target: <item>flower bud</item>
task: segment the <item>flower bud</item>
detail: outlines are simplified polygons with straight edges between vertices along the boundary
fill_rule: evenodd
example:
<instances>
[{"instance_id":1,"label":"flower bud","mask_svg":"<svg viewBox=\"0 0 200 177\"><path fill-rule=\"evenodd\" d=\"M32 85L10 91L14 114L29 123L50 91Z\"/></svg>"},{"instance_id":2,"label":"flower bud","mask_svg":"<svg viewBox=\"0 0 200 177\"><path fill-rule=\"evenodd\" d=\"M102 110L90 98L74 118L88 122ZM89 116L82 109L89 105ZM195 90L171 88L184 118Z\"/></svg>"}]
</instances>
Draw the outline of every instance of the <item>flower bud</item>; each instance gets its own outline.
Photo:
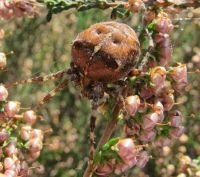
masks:
<instances>
[{"instance_id":1,"label":"flower bud","mask_svg":"<svg viewBox=\"0 0 200 177\"><path fill-rule=\"evenodd\" d=\"M32 129L31 134L31 138L37 138L41 140L43 140L44 134L42 130L38 129Z\"/></svg>"},{"instance_id":2,"label":"flower bud","mask_svg":"<svg viewBox=\"0 0 200 177\"><path fill-rule=\"evenodd\" d=\"M5 68L7 63L6 56L4 53L0 52L0 69L4 69Z\"/></svg>"},{"instance_id":3,"label":"flower bud","mask_svg":"<svg viewBox=\"0 0 200 177\"><path fill-rule=\"evenodd\" d=\"M16 142L14 141L12 142L11 142L6 146L5 151L6 155L8 155L10 157L17 154L18 152L18 150L16 146Z\"/></svg>"},{"instance_id":4,"label":"flower bud","mask_svg":"<svg viewBox=\"0 0 200 177\"><path fill-rule=\"evenodd\" d=\"M40 151L36 151L34 152L30 152L29 156L30 157L26 159L30 162L31 162L36 160L40 155Z\"/></svg>"},{"instance_id":5,"label":"flower bud","mask_svg":"<svg viewBox=\"0 0 200 177\"><path fill-rule=\"evenodd\" d=\"M172 31L173 27L173 25L170 19L169 18L167 13L161 12L158 14L158 16L156 20L156 31L163 33L170 33Z\"/></svg>"},{"instance_id":6,"label":"flower bud","mask_svg":"<svg viewBox=\"0 0 200 177\"><path fill-rule=\"evenodd\" d=\"M28 124L30 125L34 125L37 119L37 116L35 112L31 110L27 110L29 111L25 111L23 115L23 121Z\"/></svg>"},{"instance_id":7,"label":"flower bud","mask_svg":"<svg viewBox=\"0 0 200 177\"><path fill-rule=\"evenodd\" d=\"M137 157L137 164L136 165L141 168L144 168L149 159L149 156L147 152L145 151L143 151L139 153Z\"/></svg>"},{"instance_id":8,"label":"flower bud","mask_svg":"<svg viewBox=\"0 0 200 177\"><path fill-rule=\"evenodd\" d=\"M15 170L6 170L4 174L7 176L5 177L16 177L17 175Z\"/></svg>"},{"instance_id":9,"label":"flower bud","mask_svg":"<svg viewBox=\"0 0 200 177\"><path fill-rule=\"evenodd\" d=\"M41 150L43 146L42 140L38 138L33 138L29 140L27 144L27 148L28 147L30 152L33 153Z\"/></svg>"},{"instance_id":10,"label":"flower bud","mask_svg":"<svg viewBox=\"0 0 200 177\"><path fill-rule=\"evenodd\" d=\"M164 86L164 84L166 77L166 69L163 67L157 66L159 67L155 67L150 70L151 83L153 84L153 87L155 94L158 94Z\"/></svg>"},{"instance_id":11,"label":"flower bud","mask_svg":"<svg viewBox=\"0 0 200 177\"><path fill-rule=\"evenodd\" d=\"M140 136L139 139L144 142L148 142L152 141L155 137L156 136L156 132L153 130L149 131L143 131Z\"/></svg>"},{"instance_id":12,"label":"flower bud","mask_svg":"<svg viewBox=\"0 0 200 177\"><path fill-rule=\"evenodd\" d=\"M155 127L156 123L160 122L159 121L159 115L156 113L148 113L150 114L146 114L143 119L142 128L145 130L151 130Z\"/></svg>"},{"instance_id":13,"label":"flower bud","mask_svg":"<svg viewBox=\"0 0 200 177\"><path fill-rule=\"evenodd\" d=\"M123 161L130 160L130 159L134 159L137 153L137 149L136 151L135 146L133 140L130 138L123 138L125 139L121 139L117 142L116 147L118 148L118 152L117 152L119 156L120 156Z\"/></svg>"},{"instance_id":14,"label":"flower bud","mask_svg":"<svg viewBox=\"0 0 200 177\"><path fill-rule=\"evenodd\" d=\"M9 134L8 133L4 131L0 131L0 143L2 143L8 139L9 138Z\"/></svg>"},{"instance_id":15,"label":"flower bud","mask_svg":"<svg viewBox=\"0 0 200 177\"><path fill-rule=\"evenodd\" d=\"M8 92L6 88L2 85L0 85L0 101L5 101L6 100L8 96Z\"/></svg>"},{"instance_id":16,"label":"flower bud","mask_svg":"<svg viewBox=\"0 0 200 177\"><path fill-rule=\"evenodd\" d=\"M125 108L128 114L132 116L134 116L136 113L140 105L140 101L139 96L135 95L133 96L128 96L125 100Z\"/></svg>"},{"instance_id":17,"label":"flower bud","mask_svg":"<svg viewBox=\"0 0 200 177\"><path fill-rule=\"evenodd\" d=\"M13 169L14 171L15 167L15 162L13 158L7 157L4 159L4 166L5 170L9 170L8 169L10 170Z\"/></svg>"},{"instance_id":18,"label":"flower bud","mask_svg":"<svg viewBox=\"0 0 200 177\"><path fill-rule=\"evenodd\" d=\"M111 174L113 170L113 166L112 162L104 162L106 163L97 167L96 174L100 176L106 176L110 174L110 172Z\"/></svg>"},{"instance_id":19,"label":"flower bud","mask_svg":"<svg viewBox=\"0 0 200 177\"><path fill-rule=\"evenodd\" d=\"M128 0L128 4L126 8L131 11L133 12L137 12L142 8L143 2L142 0Z\"/></svg>"},{"instance_id":20,"label":"flower bud","mask_svg":"<svg viewBox=\"0 0 200 177\"><path fill-rule=\"evenodd\" d=\"M184 132L184 127L182 126L178 126L180 127L172 128L169 133L171 137L176 139L180 137L181 137L181 136Z\"/></svg>"},{"instance_id":21,"label":"flower bud","mask_svg":"<svg viewBox=\"0 0 200 177\"><path fill-rule=\"evenodd\" d=\"M187 85L188 81L187 80L187 69L186 64L180 64L176 67L173 67L171 73L170 71L170 75L175 82L176 84L173 85L175 90L179 92L183 90Z\"/></svg>"},{"instance_id":22,"label":"flower bud","mask_svg":"<svg viewBox=\"0 0 200 177\"><path fill-rule=\"evenodd\" d=\"M32 126L27 125L26 126L22 126L20 130L20 135L22 139L26 141L30 139L31 135L32 128L30 127Z\"/></svg>"},{"instance_id":23,"label":"flower bud","mask_svg":"<svg viewBox=\"0 0 200 177\"><path fill-rule=\"evenodd\" d=\"M182 115L180 111L176 111L171 113L170 112L169 117L170 125L174 127L178 127L182 125L182 119L183 119Z\"/></svg>"},{"instance_id":24,"label":"flower bud","mask_svg":"<svg viewBox=\"0 0 200 177\"><path fill-rule=\"evenodd\" d=\"M144 23L147 24L148 24L154 20L156 16L156 13L153 11L145 11L144 14Z\"/></svg>"},{"instance_id":25,"label":"flower bud","mask_svg":"<svg viewBox=\"0 0 200 177\"><path fill-rule=\"evenodd\" d=\"M6 114L8 117L13 117L19 112L20 108L20 103L15 101L9 101L4 107Z\"/></svg>"},{"instance_id":26,"label":"flower bud","mask_svg":"<svg viewBox=\"0 0 200 177\"><path fill-rule=\"evenodd\" d=\"M170 145L171 141L169 138L165 137L159 137L154 143L154 145L158 147L162 147Z\"/></svg>"}]
</instances>

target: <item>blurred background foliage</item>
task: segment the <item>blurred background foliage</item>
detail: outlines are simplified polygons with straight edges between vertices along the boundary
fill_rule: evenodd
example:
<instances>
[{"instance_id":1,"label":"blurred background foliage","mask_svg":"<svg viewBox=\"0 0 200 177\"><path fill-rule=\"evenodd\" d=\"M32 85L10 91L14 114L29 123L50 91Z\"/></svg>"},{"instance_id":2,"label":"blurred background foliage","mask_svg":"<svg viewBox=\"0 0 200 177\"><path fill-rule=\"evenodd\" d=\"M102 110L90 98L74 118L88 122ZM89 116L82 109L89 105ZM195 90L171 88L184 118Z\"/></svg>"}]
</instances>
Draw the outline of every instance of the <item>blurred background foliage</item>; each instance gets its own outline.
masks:
<instances>
[{"instance_id":1,"label":"blurred background foliage","mask_svg":"<svg viewBox=\"0 0 200 177\"><path fill-rule=\"evenodd\" d=\"M8 54L8 65L7 70L2 73L0 82L11 82L39 75L46 75L60 70L69 68L71 44L73 40L80 31L97 22L110 20L110 14L109 10L104 11L95 9L84 12L78 12L71 10L53 16L51 21L47 22L45 17L47 12L43 9L36 18L31 18L15 19L8 21L0 21L0 27L5 30L5 38L0 45L0 50L9 53L13 50L13 54ZM89 135L89 125L90 105L88 101L80 96L79 89L70 83L63 91L56 96L47 104L42 107L39 111L43 118L37 125L47 132L45 138L45 147L38 162L33 164L34 170L31 170L31 176L54 177L70 177L75 176L78 171L82 169L87 159ZM200 154L200 88L199 90L200 80L199 73L189 73L189 84L186 90L186 94L183 95L176 101L181 104L177 105L183 112L185 116L185 133L181 138L180 142L176 142L172 147L166 147L162 149L153 149L152 154L153 158L143 170L135 169L128 175L131 176L146 177L144 176L157 177L161 176L164 177L177 176L182 168L180 165L182 162L180 156L186 156L191 159L198 158ZM173 18L173 23L177 26L172 34L174 51L172 63L181 62L187 63L189 71L193 72L200 68L200 19L200 9L193 11L189 10L184 12L178 16ZM43 97L48 92L61 82L59 79L55 81L50 81L40 84L29 84L15 87L10 90L10 98L21 101L24 108L34 107ZM140 28L138 21L141 17L134 14L130 17L125 19L120 19L120 21L127 23L139 32ZM104 126L105 118L99 118L96 131L97 135L101 133Z\"/></svg>"}]
</instances>

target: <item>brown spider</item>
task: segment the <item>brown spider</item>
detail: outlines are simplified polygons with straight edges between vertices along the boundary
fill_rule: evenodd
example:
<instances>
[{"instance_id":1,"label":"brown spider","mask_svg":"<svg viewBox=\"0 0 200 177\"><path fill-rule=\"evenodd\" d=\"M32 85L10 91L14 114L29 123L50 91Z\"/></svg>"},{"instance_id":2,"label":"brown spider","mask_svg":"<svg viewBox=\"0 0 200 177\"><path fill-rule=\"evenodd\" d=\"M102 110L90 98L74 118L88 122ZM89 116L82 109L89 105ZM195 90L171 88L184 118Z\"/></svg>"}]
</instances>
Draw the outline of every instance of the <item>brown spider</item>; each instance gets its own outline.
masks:
<instances>
[{"instance_id":1,"label":"brown spider","mask_svg":"<svg viewBox=\"0 0 200 177\"><path fill-rule=\"evenodd\" d=\"M68 74L70 74L71 78L76 84L81 86L82 90L82 94L95 102L97 102L99 98L102 98L106 89L106 85L110 83L116 83L120 80L124 79L127 75L133 68L135 64L140 51L140 45L134 30L125 24L114 22L104 22L93 25L79 34L74 41L72 47L72 58L71 67L68 71Z\"/></svg>"},{"instance_id":2,"label":"brown spider","mask_svg":"<svg viewBox=\"0 0 200 177\"><path fill-rule=\"evenodd\" d=\"M7 89L8 88L16 85L28 83L37 83L61 78L68 75L64 81L48 94L47 94L39 104L39 107L46 102L52 98L55 94L63 89L68 83L68 78L81 88L82 95L93 101L93 103L98 102L99 99L103 97L105 92L109 92L110 95L113 90L107 87L108 84L119 85L123 82L130 72L134 67L138 56L140 52L140 45L138 39L134 30L127 25L122 23L112 21L110 22L103 22L95 24L83 31L77 36L72 45L72 49L71 53L72 57L71 66L68 70L62 70L52 74L45 76L40 76L28 79L23 80L10 84L6 84Z\"/></svg>"}]
</instances>

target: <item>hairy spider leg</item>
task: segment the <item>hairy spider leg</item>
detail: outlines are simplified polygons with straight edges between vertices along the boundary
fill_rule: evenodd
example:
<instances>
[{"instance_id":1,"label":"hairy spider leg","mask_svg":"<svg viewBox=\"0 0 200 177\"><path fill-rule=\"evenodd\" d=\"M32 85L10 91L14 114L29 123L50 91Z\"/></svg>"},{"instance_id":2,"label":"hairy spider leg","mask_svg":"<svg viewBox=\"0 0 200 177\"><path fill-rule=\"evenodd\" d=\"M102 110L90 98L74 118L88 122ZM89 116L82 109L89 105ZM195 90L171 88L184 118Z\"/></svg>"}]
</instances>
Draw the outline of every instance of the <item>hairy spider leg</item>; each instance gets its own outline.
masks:
<instances>
[{"instance_id":1,"label":"hairy spider leg","mask_svg":"<svg viewBox=\"0 0 200 177\"><path fill-rule=\"evenodd\" d=\"M90 118L90 135L89 133L90 142L89 157L89 161L90 165L93 165L93 162L95 150L94 144L95 146L95 132L94 132L96 124L96 116L95 116L92 114Z\"/></svg>"},{"instance_id":2,"label":"hairy spider leg","mask_svg":"<svg viewBox=\"0 0 200 177\"><path fill-rule=\"evenodd\" d=\"M52 97L53 98L56 94L57 93L58 93L64 89L68 84L68 79L64 79L64 81L63 81L56 87L52 90L45 96L43 98L36 106L35 109L38 109L42 107L40 106L42 106L46 103L50 101Z\"/></svg>"},{"instance_id":3,"label":"hairy spider leg","mask_svg":"<svg viewBox=\"0 0 200 177\"><path fill-rule=\"evenodd\" d=\"M58 79L63 77L67 72L67 70L62 70L55 73L52 73L48 75L44 76L38 76L26 79L21 80L13 83L6 83L5 86L7 89L11 88L15 86L21 85L29 83L41 83L47 81Z\"/></svg>"}]
</instances>

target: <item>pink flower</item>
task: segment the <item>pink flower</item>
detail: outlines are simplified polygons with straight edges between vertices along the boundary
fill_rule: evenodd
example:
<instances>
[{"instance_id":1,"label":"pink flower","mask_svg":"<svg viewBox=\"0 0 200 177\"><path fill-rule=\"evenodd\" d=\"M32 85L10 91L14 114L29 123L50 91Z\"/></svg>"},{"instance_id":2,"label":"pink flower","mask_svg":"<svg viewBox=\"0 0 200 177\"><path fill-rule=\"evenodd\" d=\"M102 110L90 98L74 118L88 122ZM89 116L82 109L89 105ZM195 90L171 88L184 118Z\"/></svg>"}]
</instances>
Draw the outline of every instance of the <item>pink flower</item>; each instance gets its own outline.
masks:
<instances>
[{"instance_id":1,"label":"pink flower","mask_svg":"<svg viewBox=\"0 0 200 177\"><path fill-rule=\"evenodd\" d=\"M20 17L24 15L27 15L32 16L36 14L36 10L37 2L34 0L11 0L13 1L5 0L1 0L0 3L0 16L3 18L8 20L9 19L14 17Z\"/></svg>"},{"instance_id":2,"label":"pink flower","mask_svg":"<svg viewBox=\"0 0 200 177\"><path fill-rule=\"evenodd\" d=\"M163 105L164 109L164 111L168 111L171 110L174 104L175 100L174 101L174 96L171 90L167 91L165 91L167 90L163 91L160 95L158 99Z\"/></svg>"},{"instance_id":3,"label":"pink flower","mask_svg":"<svg viewBox=\"0 0 200 177\"><path fill-rule=\"evenodd\" d=\"M173 27L173 25L171 21L168 16L168 14L164 12L160 12L158 15L157 19L156 20L156 30L159 32L164 33L168 33L172 31Z\"/></svg>"},{"instance_id":4,"label":"pink flower","mask_svg":"<svg viewBox=\"0 0 200 177\"><path fill-rule=\"evenodd\" d=\"M166 69L164 67L158 66L159 67L155 67L150 70L150 74L151 82L153 85L153 89L155 93L156 94L157 94L161 91L164 86L164 84L166 77Z\"/></svg>"},{"instance_id":5,"label":"pink flower","mask_svg":"<svg viewBox=\"0 0 200 177\"><path fill-rule=\"evenodd\" d=\"M163 122L164 116L164 108L162 103L158 100L154 103L153 108L154 112L158 114L159 120L158 121L159 123Z\"/></svg>"},{"instance_id":6,"label":"pink flower","mask_svg":"<svg viewBox=\"0 0 200 177\"><path fill-rule=\"evenodd\" d=\"M7 171L9 168L9 170L13 169L13 171L16 167L15 168L15 163L14 159L10 157L6 157L4 160L4 167Z\"/></svg>"},{"instance_id":7,"label":"pink flower","mask_svg":"<svg viewBox=\"0 0 200 177\"><path fill-rule=\"evenodd\" d=\"M106 176L111 173L113 172L113 163L109 161L107 162L102 165L98 166L96 170L96 174L100 176Z\"/></svg>"},{"instance_id":8,"label":"pink flower","mask_svg":"<svg viewBox=\"0 0 200 177\"><path fill-rule=\"evenodd\" d=\"M16 142L14 141L11 142L6 146L5 151L6 155L11 157L12 156L17 154L18 152L18 150L16 146Z\"/></svg>"},{"instance_id":9,"label":"pink flower","mask_svg":"<svg viewBox=\"0 0 200 177\"><path fill-rule=\"evenodd\" d=\"M32 126L27 125L26 126L22 126L20 130L20 135L22 139L26 141L30 139L31 135L32 128L30 127Z\"/></svg>"},{"instance_id":10,"label":"pink flower","mask_svg":"<svg viewBox=\"0 0 200 177\"><path fill-rule=\"evenodd\" d=\"M4 130L0 131L0 143L2 143L8 139L9 138L9 134L5 131Z\"/></svg>"},{"instance_id":11,"label":"pink flower","mask_svg":"<svg viewBox=\"0 0 200 177\"><path fill-rule=\"evenodd\" d=\"M117 152L119 156L120 156L123 161L125 161L129 160L134 159L136 155L139 152L135 149L135 145L132 139L130 138L123 138L125 139L121 139L117 142L116 146L118 150L118 152Z\"/></svg>"},{"instance_id":12,"label":"pink flower","mask_svg":"<svg viewBox=\"0 0 200 177\"><path fill-rule=\"evenodd\" d=\"M146 164L149 160L149 156L147 152L145 151L143 151L139 153L137 157L137 164L136 165L141 168L144 168Z\"/></svg>"},{"instance_id":13,"label":"pink flower","mask_svg":"<svg viewBox=\"0 0 200 177\"><path fill-rule=\"evenodd\" d=\"M125 100L125 108L126 110L129 115L134 116L137 112L140 105L140 101L139 96L135 95L133 96L128 96Z\"/></svg>"},{"instance_id":14,"label":"pink flower","mask_svg":"<svg viewBox=\"0 0 200 177\"><path fill-rule=\"evenodd\" d=\"M155 142L154 140L154 145L158 147L161 147L170 145L171 141L169 138L165 137L159 137Z\"/></svg>"},{"instance_id":15,"label":"pink flower","mask_svg":"<svg viewBox=\"0 0 200 177\"><path fill-rule=\"evenodd\" d=\"M0 85L0 101L5 101L6 100L8 96L8 92L6 88L2 85Z\"/></svg>"},{"instance_id":16,"label":"pink flower","mask_svg":"<svg viewBox=\"0 0 200 177\"><path fill-rule=\"evenodd\" d=\"M0 52L0 69L4 69L6 66L7 62L6 55L4 53Z\"/></svg>"},{"instance_id":17,"label":"pink flower","mask_svg":"<svg viewBox=\"0 0 200 177\"><path fill-rule=\"evenodd\" d=\"M182 119L183 119L182 115L180 111L176 111L169 114L169 119L171 126L176 127L180 127L182 124Z\"/></svg>"},{"instance_id":18,"label":"pink flower","mask_svg":"<svg viewBox=\"0 0 200 177\"><path fill-rule=\"evenodd\" d=\"M170 71L170 75L175 82L174 86L173 84L174 89L178 92L180 92L186 87L188 82L187 79L187 69L186 64L182 64L178 63L180 64L176 67L173 67L171 73Z\"/></svg>"},{"instance_id":19,"label":"pink flower","mask_svg":"<svg viewBox=\"0 0 200 177\"><path fill-rule=\"evenodd\" d=\"M131 0L127 1L129 2L127 7L130 11L134 12L138 12L141 8L143 5L143 1L141 0Z\"/></svg>"},{"instance_id":20,"label":"pink flower","mask_svg":"<svg viewBox=\"0 0 200 177\"><path fill-rule=\"evenodd\" d=\"M35 112L31 110L27 110L29 111L25 111L23 115L23 121L30 125L36 124L35 123L37 119L37 116Z\"/></svg>"},{"instance_id":21,"label":"pink flower","mask_svg":"<svg viewBox=\"0 0 200 177\"><path fill-rule=\"evenodd\" d=\"M144 142L149 142L153 140L155 138L156 134L155 130L150 130L152 131L143 131L140 136L139 139Z\"/></svg>"},{"instance_id":22,"label":"pink flower","mask_svg":"<svg viewBox=\"0 0 200 177\"><path fill-rule=\"evenodd\" d=\"M160 119L159 120L159 115L156 113L148 113L150 114L146 114L143 119L142 126L143 129L146 130L151 130L155 127L156 123L158 123Z\"/></svg>"},{"instance_id":23,"label":"pink flower","mask_svg":"<svg viewBox=\"0 0 200 177\"><path fill-rule=\"evenodd\" d=\"M13 117L19 112L20 108L20 103L15 101L9 101L4 107L6 114L8 117Z\"/></svg>"},{"instance_id":24,"label":"pink flower","mask_svg":"<svg viewBox=\"0 0 200 177\"><path fill-rule=\"evenodd\" d=\"M178 126L180 127L172 128L169 133L171 137L176 139L180 137L183 133L184 131L184 127L182 126Z\"/></svg>"},{"instance_id":25,"label":"pink flower","mask_svg":"<svg viewBox=\"0 0 200 177\"><path fill-rule=\"evenodd\" d=\"M17 176L17 172L14 170L7 170L3 173L7 176L5 177L16 177Z\"/></svg>"}]
</instances>

